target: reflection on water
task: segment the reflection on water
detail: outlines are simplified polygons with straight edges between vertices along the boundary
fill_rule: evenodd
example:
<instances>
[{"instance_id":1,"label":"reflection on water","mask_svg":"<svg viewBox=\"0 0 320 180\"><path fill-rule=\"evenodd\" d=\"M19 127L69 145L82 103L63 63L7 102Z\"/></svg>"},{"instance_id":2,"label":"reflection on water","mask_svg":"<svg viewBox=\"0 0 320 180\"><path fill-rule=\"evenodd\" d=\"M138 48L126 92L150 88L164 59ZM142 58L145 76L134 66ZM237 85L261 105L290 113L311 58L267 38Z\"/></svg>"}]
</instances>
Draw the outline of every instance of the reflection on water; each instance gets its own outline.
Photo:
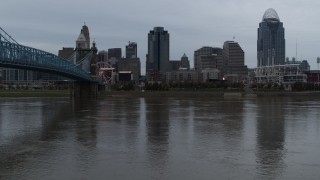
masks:
<instances>
[{"instance_id":1,"label":"reflection on water","mask_svg":"<svg viewBox=\"0 0 320 180\"><path fill-rule=\"evenodd\" d=\"M258 98L254 99L192 98L133 98L121 97L113 98L109 97L104 99L71 100L67 98L2 98L0 102L0 179L317 179L320 175L320 160L318 150L320 146L320 100L309 98Z\"/></svg>"},{"instance_id":2,"label":"reflection on water","mask_svg":"<svg viewBox=\"0 0 320 180\"><path fill-rule=\"evenodd\" d=\"M165 174L164 170L167 165L167 161L169 130L169 112L168 99L156 98L145 99L146 105L146 119L147 137L146 150L151 167L152 165L152 170L156 171L156 177L152 177L153 179L157 177L160 179L164 179L164 177L160 177Z\"/></svg>"},{"instance_id":3,"label":"reflection on water","mask_svg":"<svg viewBox=\"0 0 320 180\"><path fill-rule=\"evenodd\" d=\"M0 179L3 174L11 175L11 173L15 173L20 164L25 162L29 157L34 155L37 151L37 147L42 145L46 142L50 141L54 138L52 136L48 136L48 132L54 132L59 124L59 119L68 117L70 110L65 104L69 101L61 97L54 100L45 98L18 98L20 99L12 98L2 98L0 104L0 171Z\"/></svg>"},{"instance_id":4,"label":"reflection on water","mask_svg":"<svg viewBox=\"0 0 320 180\"><path fill-rule=\"evenodd\" d=\"M262 175L274 178L278 175L280 175L285 167L284 158L286 153L284 145L285 137L285 117L284 107L286 102L282 99L273 98L269 99L259 100L258 114L257 121L257 146L256 161L261 165L257 166L258 172Z\"/></svg>"}]
</instances>

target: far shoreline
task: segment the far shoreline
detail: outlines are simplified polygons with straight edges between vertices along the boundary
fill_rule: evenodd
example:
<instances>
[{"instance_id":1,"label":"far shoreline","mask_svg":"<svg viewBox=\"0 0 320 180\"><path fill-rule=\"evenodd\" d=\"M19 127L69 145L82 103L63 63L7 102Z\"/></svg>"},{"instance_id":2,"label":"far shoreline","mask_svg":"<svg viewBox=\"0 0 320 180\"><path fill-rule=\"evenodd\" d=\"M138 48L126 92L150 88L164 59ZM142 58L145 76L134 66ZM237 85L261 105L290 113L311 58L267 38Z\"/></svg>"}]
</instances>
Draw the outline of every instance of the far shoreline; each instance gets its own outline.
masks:
<instances>
[{"instance_id":1,"label":"far shoreline","mask_svg":"<svg viewBox=\"0 0 320 180\"><path fill-rule=\"evenodd\" d=\"M100 92L99 97L248 97L252 98L257 97L298 97L302 96L313 97L320 97L320 91L294 91L296 92L288 91L263 91L251 93L238 92L218 91L220 92L214 91L143 91L145 92L139 91L106 91L101 93Z\"/></svg>"},{"instance_id":2,"label":"far shoreline","mask_svg":"<svg viewBox=\"0 0 320 180\"><path fill-rule=\"evenodd\" d=\"M237 91L217 91L195 90L191 91L185 90L179 91L99 91L97 98L104 97L200 97L202 98L221 97L250 98L263 97L320 97L320 91L257 91L253 93L248 93ZM0 98L9 97L72 97L72 90L0 90Z\"/></svg>"},{"instance_id":3,"label":"far shoreline","mask_svg":"<svg viewBox=\"0 0 320 180\"><path fill-rule=\"evenodd\" d=\"M0 90L0 98L11 97L70 97L70 90Z\"/></svg>"}]
</instances>

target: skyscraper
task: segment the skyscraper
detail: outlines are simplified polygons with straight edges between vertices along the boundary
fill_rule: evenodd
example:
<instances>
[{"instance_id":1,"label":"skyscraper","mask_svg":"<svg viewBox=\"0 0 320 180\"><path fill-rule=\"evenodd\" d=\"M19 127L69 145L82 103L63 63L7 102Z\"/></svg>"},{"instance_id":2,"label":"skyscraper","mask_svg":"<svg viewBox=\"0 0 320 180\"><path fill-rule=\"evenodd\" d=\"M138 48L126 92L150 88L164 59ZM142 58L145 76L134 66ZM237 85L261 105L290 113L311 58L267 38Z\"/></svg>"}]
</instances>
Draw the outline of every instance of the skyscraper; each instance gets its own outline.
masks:
<instances>
[{"instance_id":1,"label":"skyscraper","mask_svg":"<svg viewBox=\"0 0 320 180\"><path fill-rule=\"evenodd\" d=\"M126 47L126 58L121 58L118 62L118 71L127 71L131 72L132 76L132 80L137 83L139 82L139 80L141 73L141 68L140 59L141 58L137 57L137 43L133 42L129 42L128 46L127 44Z\"/></svg>"},{"instance_id":2,"label":"skyscraper","mask_svg":"<svg viewBox=\"0 0 320 180\"><path fill-rule=\"evenodd\" d=\"M103 51L99 51L97 55L97 62L107 62L108 60L108 52L104 50Z\"/></svg>"},{"instance_id":3,"label":"skyscraper","mask_svg":"<svg viewBox=\"0 0 320 180\"><path fill-rule=\"evenodd\" d=\"M247 66L244 65L244 52L238 43L233 41L225 41L223 47L223 60L225 67L224 69L226 74L232 74L243 75L247 75L248 69L247 71Z\"/></svg>"},{"instance_id":4,"label":"skyscraper","mask_svg":"<svg viewBox=\"0 0 320 180\"><path fill-rule=\"evenodd\" d=\"M205 68L217 68L221 70L220 68L222 68L222 49L221 48L213 47L202 47L194 52L194 66L195 70L200 71L201 71ZM221 63L221 66L218 65L220 65ZM213 65L214 64L216 65Z\"/></svg>"},{"instance_id":5,"label":"skyscraper","mask_svg":"<svg viewBox=\"0 0 320 180\"><path fill-rule=\"evenodd\" d=\"M76 48L86 49L90 49L90 39L89 30L87 26L85 24L84 27L83 25L79 36L76 42Z\"/></svg>"},{"instance_id":6,"label":"skyscraper","mask_svg":"<svg viewBox=\"0 0 320 180\"><path fill-rule=\"evenodd\" d=\"M283 26L283 24L280 20L277 13L274 9L271 8L266 10L263 16L262 22L260 23L259 24L258 32L257 49L257 66L259 67L266 66L283 65L285 62L285 30Z\"/></svg>"},{"instance_id":7,"label":"skyscraper","mask_svg":"<svg viewBox=\"0 0 320 180\"><path fill-rule=\"evenodd\" d=\"M148 37L148 51L146 65L147 77L150 71L152 75L153 74L164 75L166 71L170 71L169 56L169 35L168 31L165 31L163 27L154 27L154 29L149 32ZM156 79L154 78L153 78L154 81ZM159 78L155 78L157 79L159 80Z\"/></svg>"},{"instance_id":8,"label":"skyscraper","mask_svg":"<svg viewBox=\"0 0 320 180\"><path fill-rule=\"evenodd\" d=\"M129 42L129 43L126 47L126 58L135 58L139 57L137 55L137 43L133 42Z\"/></svg>"},{"instance_id":9,"label":"skyscraper","mask_svg":"<svg viewBox=\"0 0 320 180\"><path fill-rule=\"evenodd\" d=\"M108 51L108 56L109 60L111 58L117 58L115 59L120 60L122 56L122 52L121 48L109 48Z\"/></svg>"},{"instance_id":10,"label":"skyscraper","mask_svg":"<svg viewBox=\"0 0 320 180\"><path fill-rule=\"evenodd\" d=\"M184 69L189 70L190 68L190 63L187 56L185 55L187 54L183 54L183 56L181 58L180 69Z\"/></svg>"}]
</instances>

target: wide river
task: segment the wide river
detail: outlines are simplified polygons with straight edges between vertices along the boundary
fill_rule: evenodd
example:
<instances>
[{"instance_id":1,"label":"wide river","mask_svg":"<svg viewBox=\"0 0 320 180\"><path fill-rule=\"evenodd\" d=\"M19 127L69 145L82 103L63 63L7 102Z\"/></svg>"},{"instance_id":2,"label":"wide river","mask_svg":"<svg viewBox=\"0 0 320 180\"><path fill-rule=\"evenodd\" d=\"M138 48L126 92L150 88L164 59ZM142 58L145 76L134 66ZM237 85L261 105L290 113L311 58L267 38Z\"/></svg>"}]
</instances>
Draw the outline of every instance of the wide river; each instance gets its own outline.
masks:
<instances>
[{"instance_id":1,"label":"wide river","mask_svg":"<svg viewBox=\"0 0 320 180\"><path fill-rule=\"evenodd\" d=\"M311 97L292 97L220 98L167 97L161 98L106 97L98 99L84 100L72 100L68 98L0 98L0 179L104 179L112 180L135 179L139 180L160 179L185 180L240 179L320 179L320 99Z\"/></svg>"}]
</instances>

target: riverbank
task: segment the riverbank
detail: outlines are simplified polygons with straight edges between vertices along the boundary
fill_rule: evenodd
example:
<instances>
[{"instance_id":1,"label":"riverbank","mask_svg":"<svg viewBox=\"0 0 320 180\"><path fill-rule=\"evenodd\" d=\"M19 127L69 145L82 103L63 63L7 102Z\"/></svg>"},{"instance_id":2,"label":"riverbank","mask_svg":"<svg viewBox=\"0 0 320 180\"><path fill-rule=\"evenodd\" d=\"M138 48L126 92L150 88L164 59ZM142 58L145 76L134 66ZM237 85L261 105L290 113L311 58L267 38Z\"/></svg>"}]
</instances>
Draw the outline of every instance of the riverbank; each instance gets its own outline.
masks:
<instances>
[{"instance_id":1,"label":"riverbank","mask_svg":"<svg viewBox=\"0 0 320 180\"><path fill-rule=\"evenodd\" d=\"M320 97L320 91L303 91L299 92L277 91L260 91L253 93L245 94L247 93L241 92L215 91L143 91L145 92L139 91L106 91L104 92L99 92L99 97L239 97L248 97L252 98L259 97L291 97L289 96L297 97L301 96ZM12 90L14 91L0 90L0 97L70 97L70 90Z\"/></svg>"},{"instance_id":2,"label":"riverbank","mask_svg":"<svg viewBox=\"0 0 320 180\"><path fill-rule=\"evenodd\" d=\"M214 91L147 91L143 92L137 91L105 91L107 92L103 92L98 96L119 97L123 96L130 97L251 97L249 98L256 97L291 97L289 96L297 97L301 96L320 97L320 91L304 91L300 92L276 91L264 91L247 94L242 92L228 92L218 91L220 92Z\"/></svg>"},{"instance_id":3,"label":"riverbank","mask_svg":"<svg viewBox=\"0 0 320 180\"><path fill-rule=\"evenodd\" d=\"M5 90L1 90L0 93L0 97L69 97L70 95L70 90L9 90L11 91Z\"/></svg>"}]
</instances>

